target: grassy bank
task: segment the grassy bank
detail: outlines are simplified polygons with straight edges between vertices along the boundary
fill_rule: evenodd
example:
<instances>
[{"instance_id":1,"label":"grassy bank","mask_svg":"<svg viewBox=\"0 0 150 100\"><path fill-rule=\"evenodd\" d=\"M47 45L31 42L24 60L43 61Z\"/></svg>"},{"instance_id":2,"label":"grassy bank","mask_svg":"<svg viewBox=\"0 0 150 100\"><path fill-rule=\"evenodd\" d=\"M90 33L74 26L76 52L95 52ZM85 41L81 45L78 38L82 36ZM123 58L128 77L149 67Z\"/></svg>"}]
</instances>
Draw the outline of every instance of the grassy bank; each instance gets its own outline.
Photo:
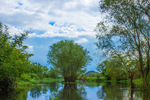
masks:
<instances>
[{"instance_id":1,"label":"grassy bank","mask_svg":"<svg viewBox=\"0 0 150 100\"><path fill-rule=\"evenodd\" d=\"M48 84L52 82L63 82L63 79L61 78L56 79L50 78L42 78L44 79L40 79L36 80L38 79L26 80L17 80L16 84L17 82L17 86L25 86L23 85L31 86L37 84Z\"/></svg>"},{"instance_id":2,"label":"grassy bank","mask_svg":"<svg viewBox=\"0 0 150 100\"><path fill-rule=\"evenodd\" d=\"M19 86L32 86L38 84L48 84L53 82L62 83L68 83L69 82L67 82L64 82L64 79L62 78L56 78L58 79L50 78L45 78L41 79L37 79L25 80L18 79L16 83L18 87ZM93 83L91 84L96 83L96 84L99 83L109 83L107 82L116 83L125 83L129 84L129 80L108 80L104 77L96 78L98 77L87 77L85 80L79 79L75 82L78 83L86 83L84 84L89 83ZM133 83L134 82L135 87L142 87L142 79L134 79ZM74 82L70 82L69 83L69 84L74 84Z\"/></svg>"}]
</instances>

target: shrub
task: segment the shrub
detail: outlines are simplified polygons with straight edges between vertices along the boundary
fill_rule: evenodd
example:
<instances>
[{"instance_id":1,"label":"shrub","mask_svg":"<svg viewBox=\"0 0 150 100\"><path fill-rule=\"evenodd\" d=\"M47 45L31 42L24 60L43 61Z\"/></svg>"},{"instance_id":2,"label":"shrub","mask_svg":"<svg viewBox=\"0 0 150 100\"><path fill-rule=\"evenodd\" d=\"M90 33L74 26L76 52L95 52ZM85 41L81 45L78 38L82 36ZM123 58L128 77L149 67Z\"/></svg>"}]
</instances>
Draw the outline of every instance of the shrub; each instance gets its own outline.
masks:
<instances>
[{"instance_id":1,"label":"shrub","mask_svg":"<svg viewBox=\"0 0 150 100\"><path fill-rule=\"evenodd\" d=\"M39 79L38 75L34 73L30 73L32 74L29 74L32 79Z\"/></svg>"},{"instance_id":2,"label":"shrub","mask_svg":"<svg viewBox=\"0 0 150 100\"><path fill-rule=\"evenodd\" d=\"M30 81L31 80L31 76L26 74L22 74L21 77L22 80L26 81Z\"/></svg>"},{"instance_id":3,"label":"shrub","mask_svg":"<svg viewBox=\"0 0 150 100\"><path fill-rule=\"evenodd\" d=\"M135 85L142 86L142 78L137 79L133 80L133 82Z\"/></svg>"}]
</instances>

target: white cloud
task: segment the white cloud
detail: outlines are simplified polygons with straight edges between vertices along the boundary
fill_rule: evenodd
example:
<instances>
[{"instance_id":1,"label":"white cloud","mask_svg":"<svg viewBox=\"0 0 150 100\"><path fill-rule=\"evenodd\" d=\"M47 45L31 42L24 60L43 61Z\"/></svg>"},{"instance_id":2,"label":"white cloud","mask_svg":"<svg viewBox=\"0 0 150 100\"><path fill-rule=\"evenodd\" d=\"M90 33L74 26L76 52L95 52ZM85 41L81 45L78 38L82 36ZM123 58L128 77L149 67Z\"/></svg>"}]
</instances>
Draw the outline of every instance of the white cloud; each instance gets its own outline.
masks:
<instances>
[{"instance_id":1,"label":"white cloud","mask_svg":"<svg viewBox=\"0 0 150 100\"><path fill-rule=\"evenodd\" d=\"M25 50L29 53L33 53L34 49L35 48L31 45L27 44L24 44L29 47Z\"/></svg>"},{"instance_id":2,"label":"white cloud","mask_svg":"<svg viewBox=\"0 0 150 100\"><path fill-rule=\"evenodd\" d=\"M29 34L29 37L41 37L39 38L46 37L62 37L73 38L77 38L81 36L86 36L95 37L95 33L94 30L85 30L85 28L79 27L76 25L57 25L57 24L53 26L50 26L50 29L44 33L43 34L39 34L33 33Z\"/></svg>"},{"instance_id":3,"label":"white cloud","mask_svg":"<svg viewBox=\"0 0 150 100\"><path fill-rule=\"evenodd\" d=\"M59 38L46 39L42 39L40 38L51 37L63 37L70 38L73 40L77 40L74 42L81 44L86 48L93 53L94 51L95 44L93 43L95 39L92 38L95 37L96 32L94 32L96 25L99 21L104 19L103 14L102 16L99 12L99 0L0 0L0 22L5 23L3 24L9 25L10 29L9 30L12 36L13 35L19 34L21 33L25 30L30 30L34 33L29 34L29 37L40 37L35 39L29 38L30 41L25 41L28 46L27 52L35 54L32 60L38 62L46 64L46 54L49 43L50 39L52 44L60 40ZM53 26L48 23L50 22L56 22ZM94 61L93 65L89 65L91 66L95 66L95 62ZM18 4L20 1L21 5ZM41 53L41 50L45 50L43 51ZM82 38L85 37L87 38ZM95 60L95 55L94 58Z\"/></svg>"},{"instance_id":4,"label":"white cloud","mask_svg":"<svg viewBox=\"0 0 150 100\"><path fill-rule=\"evenodd\" d=\"M58 37L56 36L72 38L81 36L85 36L94 37L96 33L93 30L95 29L96 25L99 21L103 19L103 15L100 15L99 11L98 10L99 0L20 0L1 0L0 3L1 8L0 9L0 21L4 22L4 23L16 28L17 29L24 31L22 30L27 30L31 29L36 30L44 30L45 32L39 35L40 34L34 33L30 34L29 37ZM50 20L51 21L55 21L56 25L53 26L49 25ZM77 29L81 28L85 31L82 31L82 32ZM22 3L22 5L18 5L18 1Z\"/></svg>"},{"instance_id":5,"label":"white cloud","mask_svg":"<svg viewBox=\"0 0 150 100\"><path fill-rule=\"evenodd\" d=\"M20 35L18 34L22 33L24 32L20 29L18 29L13 26L8 25L8 31L11 36L16 35Z\"/></svg>"},{"instance_id":6,"label":"white cloud","mask_svg":"<svg viewBox=\"0 0 150 100\"><path fill-rule=\"evenodd\" d=\"M77 43L87 43L89 41L85 38L82 38L76 41L74 42Z\"/></svg>"}]
</instances>

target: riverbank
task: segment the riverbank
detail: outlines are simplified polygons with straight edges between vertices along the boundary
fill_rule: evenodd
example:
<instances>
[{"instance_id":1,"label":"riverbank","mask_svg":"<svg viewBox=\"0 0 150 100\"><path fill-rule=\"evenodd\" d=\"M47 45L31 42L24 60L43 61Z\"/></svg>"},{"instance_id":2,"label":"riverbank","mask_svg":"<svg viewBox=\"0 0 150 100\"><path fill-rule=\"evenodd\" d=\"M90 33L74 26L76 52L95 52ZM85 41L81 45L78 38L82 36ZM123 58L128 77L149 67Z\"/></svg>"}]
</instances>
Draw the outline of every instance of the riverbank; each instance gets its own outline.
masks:
<instances>
[{"instance_id":1,"label":"riverbank","mask_svg":"<svg viewBox=\"0 0 150 100\"><path fill-rule=\"evenodd\" d=\"M114 80L105 80L99 79L99 80L95 78L90 78L84 81L80 79L80 80L75 81L77 82L64 82L64 79L60 78L58 79L48 78L44 78L42 79L38 79L40 80L34 79L26 81L24 80L19 80L16 82L17 86L31 86L39 84L47 84L55 82L57 83L70 84L79 84L77 83L82 84L88 84L86 83L92 84L107 83L128 83L128 80L122 80L118 81Z\"/></svg>"},{"instance_id":2,"label":"riverbank","mask_svg":"<svg viewBox=\"0 0 150 100\"><path fill-rule=\"evenodd\" d=\"M62 78L56 78L58 79L50 78L45 78L41 79L37 79L25 80L17 80L16 84L18 85L16 86L32 86L38 84L48 84L54 82L58 83L62 83L64 84L69 82L65 82L64 83L64 79ZM103 77L102 77L98 79L95 77L91 77L93 78L89 77L85 80L79 79L75 82L78 83L86 83L84 84L88 83L92 84L90 83L94 84L105 83L122 83L130 85L129 84L129 80L107 80ZM142 80L140 79L134 79L133 84L134 82L135 87L140 88L142 87ZM70 82L68 83L71 84L75 84L74 82Z\"/></svg>"},{"instance_id":3,"label":"riverbank","mask_svg":"<svg viewBox=\"0 0 150 100\"><path fill-rule=\"evenodd\" d=\"M54 82L58 82L59 83L63 82L63 79L61 78L57 79L49 78L44 78L42 79L37 79L39 80L35 79L30 80L26 81L24 80L19 80L16 82L17 86L25 86L23 85L31 86L37 84L48 84Z\"/></svg>"}]
</instances>

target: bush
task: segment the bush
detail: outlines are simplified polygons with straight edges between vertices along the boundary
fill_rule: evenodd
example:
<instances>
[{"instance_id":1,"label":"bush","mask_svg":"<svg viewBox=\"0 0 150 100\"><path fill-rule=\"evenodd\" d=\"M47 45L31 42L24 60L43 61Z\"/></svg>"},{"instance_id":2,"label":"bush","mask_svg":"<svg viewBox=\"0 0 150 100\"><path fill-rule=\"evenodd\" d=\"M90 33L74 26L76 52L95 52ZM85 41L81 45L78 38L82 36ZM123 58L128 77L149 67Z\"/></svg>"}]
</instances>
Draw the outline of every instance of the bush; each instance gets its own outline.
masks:
<instances>
[{"instance_id":1,"label":"bush","mask_svg":"<svg viewBox=\"0 0 150 100\"><path fill-rule=\"evenodd\" d=\"M34 73L30 73L32 74L29 74L32 79L39 79L38 75Z\"/></svg>"},{"instance_id":2,"label":"bush","mask_svg":"<svg viewBox=\"0 0 150 100\"><path fill-rule=\"evenodd\" d=\"M98 73L90 73L86 76L91 77L97 77Z\"/></svg>"},{"instance_id":3,"label":"bush","mask_svg":"<svg viewBox=\"0 0 150 100\"><path fill-rule=\"evenodd\" d=\"M87 81L92 81L90 82L95 81L97 80L97 77L87 77Z\"/></svg>"},{"instance_id":4,"label":"bush","mask_svg":"<svg viewBox=\"0 0 150 100\"><path fill-rule=\"evenodd\" d=\"M142 86L142 78L137 79L133 80L133 82L135 85Z\"/></svg>"},{"instance_id":5,"label":"bush","mask_svg":"<svg viewBox=\"0 0 150 100\"><path fill-rule=\"evenodd\" d=\"M21 77L22 80L26 81L30 81L31 80L31 76L26 74L22 74Z\"/></svg>"}]
</instances>

